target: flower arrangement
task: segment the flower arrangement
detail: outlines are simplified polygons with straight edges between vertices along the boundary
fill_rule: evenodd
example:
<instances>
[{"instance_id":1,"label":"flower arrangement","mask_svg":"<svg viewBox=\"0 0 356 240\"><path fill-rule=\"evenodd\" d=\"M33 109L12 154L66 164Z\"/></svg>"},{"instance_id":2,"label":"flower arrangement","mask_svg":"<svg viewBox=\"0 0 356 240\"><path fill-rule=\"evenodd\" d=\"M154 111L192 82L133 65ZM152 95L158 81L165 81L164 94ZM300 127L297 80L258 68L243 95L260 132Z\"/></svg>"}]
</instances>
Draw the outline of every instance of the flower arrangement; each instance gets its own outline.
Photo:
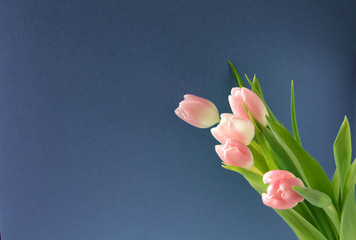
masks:
<instances>
[{"instance_id":1,"label":"flower arrangement","mask_svg":"<svg viewBox=\"0 0 356 240\"><path fill-rule=\"evenodd\" d=\"M229 61L230 68L238 86L232 89L228 100L233 113L219 114L217 107L209 100L192 95L185 95L183 100L175 111L176 115L188 123L199 128L209 128L216 124L217 126L211 129L212 136L221 144L214 147L222 162L222 167L241 174L261 196L262 201L265 205L274 209L292 229L299 239L326 240L356 240L356 207L355 203L356 161L351 164L351 140L350 127L346 117L341 126L338 134L334 143L334 153L336 169L333 177L330 181L320 164L304 150L299 136L296 118L293 80L291 87L291 114L293 134L288 131L274 115L265 100L259 81L255 75L252 81L245 75L251 89L246 88L242 79L233 64Z\"/></svg>"}]
</instances>

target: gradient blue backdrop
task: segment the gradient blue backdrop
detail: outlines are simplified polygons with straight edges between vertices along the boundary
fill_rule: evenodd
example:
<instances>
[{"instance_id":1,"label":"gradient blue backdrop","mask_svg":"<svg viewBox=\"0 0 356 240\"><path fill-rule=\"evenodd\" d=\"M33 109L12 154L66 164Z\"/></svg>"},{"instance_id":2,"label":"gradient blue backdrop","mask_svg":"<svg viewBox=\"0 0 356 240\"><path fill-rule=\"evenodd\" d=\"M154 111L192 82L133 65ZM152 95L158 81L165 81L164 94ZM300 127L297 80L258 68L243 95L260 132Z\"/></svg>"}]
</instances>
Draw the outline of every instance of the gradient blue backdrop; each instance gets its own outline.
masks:
<instances>
[{"instance_id":1,"label":"gradient blue backdrop","mask_svg":"<svg viewBox=\"0 0 356 240\"><path fill-rule=\"evenodd\" d=\"M349 119L356 138L355 82L356 68L356 1L306 1L302 0L258 1L245 0L215 1L210 0L182 1L161 0L157 1L122 0L118 1L57 1L1 0L0 5L0 221L1 233L4 240L97 240L175 240L296 239L291 230L271 209L263 205L260 198L240 175L222 169L213 147L217 143L208 131L192 127L174 116L174 110L185 93L192 93L212 100L222 112L230 112L226 96L235 85L226 61L230 58L242 73L258 74L268 102L279 119L290 129L289 99L290 81L295 80L297 116L304 146L322 165L330 177L334 169L332 145L345 113Z\"/></svg>"}]
</instances>

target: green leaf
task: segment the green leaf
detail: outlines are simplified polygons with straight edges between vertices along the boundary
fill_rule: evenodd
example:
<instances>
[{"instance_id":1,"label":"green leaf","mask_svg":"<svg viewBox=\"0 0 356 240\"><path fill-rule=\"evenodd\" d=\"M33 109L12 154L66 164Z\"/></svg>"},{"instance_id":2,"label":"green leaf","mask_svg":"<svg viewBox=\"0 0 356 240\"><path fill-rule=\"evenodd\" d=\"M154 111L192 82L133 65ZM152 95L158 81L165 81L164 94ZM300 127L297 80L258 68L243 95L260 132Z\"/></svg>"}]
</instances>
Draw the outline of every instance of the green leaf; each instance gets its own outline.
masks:
<instances>
[{"instance_id":1,"label":"green leaf","mask_svg":"<svg viewBox=\"0 0 356 240\"><path fill-rule=\"evenodd\" d=\"M278 165L280 169L286 170L291 172L298 177L301 178L306 185L310 185L308 180L305 175L297 159L293 158L293 154L288 154L285 150L275 138L273 134L271 133L269 129L264 129L263 133L266 138L271 150L275 160ZM329 222L325 212L321 209L311 205L307 207L310 208L309 209L317 219L318 229L329 239L333 239L334 235L331 224ZM297 212L305 218L308 218L308 212L302 211L304 212Z\"/></svg>"},{"instance_id":2,"label":"green leaf","mask_svg":"<svg viewBox=\"0 0 356 240\"><path fill-rule=\"evenodd\" d=\"M258 94L264 103L265 103L265 101L262 91L261 87L256 75L254 74L253 82L252 83L255 88L259 93L260 94Z\"/></svg>"},{"instance_id":3,"label":"green leaf","mask_svg":"<svg viewBox=\"0 0 356 240\"><path fill-rule=\"evenodd\" d=\"M253 80L252 84L251 82L247 75L245 73L245 76L251 86L253 92L254 92L260 97L264 104L271 119L276 122L279 123L280 123L271 110L267 104L264 98L261 87L260 86L259 82L256 75L255 74Z\"/></svg>"},{"instance_id":4,"label":"green leaf","mask_svg":"<svg viewBox=\"0 0 356 240\"><path fill-rule=\"evenodd\" d=\"M305 203L308 207L309 208L311 213L317 221L318 228L321 233L323 233L326 238L330 240L335 239L336 239L337 233L338 232L334 231L333 224L330 222L328 217L324 209L314 206L310 203L307 201L305 201Z\"/></svg>"},{"instance_id":5,"label":"green leaf","mask_svg":"<svg viewBox=\"0 0 356 240\"><path fill-rule=\"evenodd\" d=\"M284 210L280 210L274 209L286 222L292 229L300 239L321 240L328 240L318 230L297 212L292 209ZM257 174L245 169L233 166L227 165L223 163L222 167L229 170L237 172L244 176L245 178L256 191L260 194L267 192L267 186L263 182L263 178L261 175Z\"/></svg>"},{"instance_id":6,"label":"green leaf","mask_svg":"<svg viewBox=\"0 0 356 240\"><path fill-rule=\"evenodd\" d=\"M257 139L262 149L263 154L265 158L267 166L268 166L269 170L278 170L279 168L275 161L270 149L266 140L264 136L258 131L256 131L255 136Z\"/></svg>"},{"instance_id":7,"label":"green leaf","mask_svg":"<svg viewBox=\"0 0 356 240\"><path fill-rule=\"evenodd\" d=\"M355 159L352 164L346 176L345 184L344 189L344 195L343 199L347 199L349 194L351 193L355 186L356 182L356 159Z\"/></svg>"},{"instance_id":8,"label":"green leaf","mask_svg":"<svg viewBox=\"0 0 356 240\"><path fill-rule=\"evenodd\" d=\"M302 216L310 223L315 227L321 232L320 228L315 218L311 213L310 209L308 207L305 202L300 202L294 207L292 208L296 211Z\"/></svg>"},{"instance_id":9,"label":"green leaf","mask_svg":"<svg viewBox=\"0 0 356 240\"><path fill-rule=\"evenodd\" d=\"M330 206L323 208L326 213L332 222L336 230L338 235L339 235L340 231L341 224L339 218L340 220L339 215L337 211L333 205L330 205Z\"/></svg>"},{"instance_id":10,"label":"green leaf","mask_svg":"<svg viewBox=\"0 0 356 240\"><path fill-rule=\"evenodd\" d=\"M332 202L329 196L324 193L321 192L310 188L297 186L293 186L292 188L300 195L306 200L315 206L322 208L330 206L332 203Z\"/></svg>"},{"instance_id":11,"label":"green leaf","mask_svg":"<svg viewBox=\"0 0 356 240\"><path fill-rule=\"evenodd\" d=\"M293 186L293 189L306 200L313 205L320 208L323 208L325 212L328 216L332 222L338 234L338 233L340 229L340 223L338 214L335 208L332 204L330 197L326 195L326 194L316 190L309 188L305 188L298 186ZM333 233L326 233L331 235ZM319 220L321 220L320 217ZM325 223L324 226L326 225Z\"/></svg>"},{"instance_id":12,"label":"green leaf","mask_svg":"<svg viewBox=\"0 0 356 240\"><path fill-rule=\"evenodd\" d=\"M292 172L295 176L303 180L304 183L308 186L309 186L309 184L308 180L305 175L301 166L297 159L293 158L293 154L288 153L286 150L276 138L274 134L268 129L263 127L262 132L266 139L270 148L275 161L280 169L285 170Z\"/></svg>"},{"instance_id":13,"label":"green leaf","mask_svg":"<svg viewBox=\"0 0 356 240\"><path fill-rule=\"evenodd\" d=\"M339 199L340 197L340 192L339 179L338 170L336 169L333 177L331 182L332 188L334 195L335 202L337 209L340 209L341 207Z\"/></svg>"},{"instance_id":14,"label":"green leaf","mask_svg":"<svg viewBox=\"0 0 356 240\"><path fill-rule=\"evenodd\" d=\"M324 171L321 167L320 164L307 153L294 138L290 132L282 126L272 121L268 118L269 125L271 128L273 133L276 137L282 146L285 151L287 151L293 160L293 162L298 162L308 182L303 179L306 185L307 186L319 191L325 193L334 201L333 197L334 197L331 187L331 184L327 176ZM332 227L327 219L326 214L323 210L314 207L311 205L309 207L313 214L317 214L318 221L321 227L328 237L329 239L332 234Z\"/></svg>"},{"instance_id":15,"label":"green leaf","mask_svg":"<svg viewBox=\"0 0 356 240\"><path fill-rule=\"evenodd\" d=\"M255 137L260 145L261 149L262 149L262 153L264 156L269 170L277 170L279 169L272 155L271 150L265 138L261 132L261 129L264 127L256 121L246 107L247 106L244 106L249 116L249 117L255 128Z\"/></svg>"},{"instance_id":16,"label":"green leaf","mask_svg":"<svg viewBox=\"0 0 356 240\"><path fill-rule=\"evenodd\" d=\"M339 172L340 187L342 200L343 203L343 198L344 184L346 176L351 164L351 138L350 127L346 115L345 118L341 126L338 134L334 143L334 154L336 166Z\"/></svg>"},{"instance_id":17,"label":"green leaf","mask_svg":"<svg viewBox=\"0 0 356 240\"><path fill-rule=\"evenodd\" d=\"M343 206L343 210L341 216L341 225L340 236L340 240L354 240L356 235L356 215L355 194L355 190L354 188L345 200L345 202Z\"/></svg>"},{"instance_id":18,"label":"green leaf","mask_svg":"<svg viewBox=\"0 0 356 240\"><path fill-rule=\"evenodd\" d=\"M245 87L244 83L243 83L242 79L234 66L230 60L228 60L229 65L231 69L233 75L238 86L239 87Z\"/></svg>"},{"instance_id":19,"label":"green leaf","mask_svg":"<svg viewBox=\"0 0 356 240\"><path fill-rule=\"evenodd\" d=\"M296 140L301 146L301 140L299 134L297 123L296 117L295 104L294 84L292 80L291 85L291 115L292 123L293 133Z\"/></svg>"},{"instance_id":20,"label":"green leaf","mask_svg":"<svg viewBox=\"0 0 356 240\"><path fill-rule=\"evenodd\" d=\"M349 240L354 239L354 236L356 236L356 216L355 195L356 173L356 161L354 160L352 164L347 173L344 187L343 196L344 201L342 207L341 223L341 227L340 240Z\"/></svg>"},{"instance_id":21,"label":"green leaf","mask_svg":"<svg viewBox=\"0 0 356 240\"><path fill-rule=\"evenodd\" d=\"M245 76L245 77L250 85L253 91L254 92L258 94L259 94L258 90L256 89L254 85L248 77L246 73Z\"/></svg>"},{"instance_id":22,"label":"green leaf","mask_svg":"<svg viewBox=\"0 0 356 240\"><path fill-rule=\"evenodd\" d=\"M269 171L269 169L266 163L266 161L264 157L262 152L253 144L251 144L248 146L253 156L254 162L254 166L258 169L263 173L265 173ZM254 143L253 141L250 143Z\"/></svg>"},{"instance_id":23,"label":"green leaf","mask_svg":"<svg viewBox=\"0 0 356 240\"><path fill-rule=\"evenodd\" d=\"M267 190L267 184L266 186L263 182L263 177L260 175L243 168L228 165L224 163L222 165L223 168L233 171L237 172L244 176L245 178L257 192L261 194L266 192Z\"/></svg>"},{"instance_id":24,"label":"green leaf","mask_svg":"<svg viewBox=\"0 0 356 240\"><path fill-rule=\"evenodd\" d=\"M283 210L279 210L275 209L275 210L287 223L293 230L299 239L304 240L327 240L327 238L311 224L307 221L299 214L294 210L292 209Z\"/></svg>"},{"instance_id":25,"label":"green leaf","mask_svg":"<svg viewBox=\"0 0 356 240\"><path fill-rule=\"evenodd\" d=\"M267 118L270 127L278 140L281 144L283 148L299 162L302 169L305 175L309 182L311 188L326 193L335 203L333 193L330 182L326 174L318 162L306 152L294 138L290 132L282 126L274 122Z\"/></svg>"}]
</instances>

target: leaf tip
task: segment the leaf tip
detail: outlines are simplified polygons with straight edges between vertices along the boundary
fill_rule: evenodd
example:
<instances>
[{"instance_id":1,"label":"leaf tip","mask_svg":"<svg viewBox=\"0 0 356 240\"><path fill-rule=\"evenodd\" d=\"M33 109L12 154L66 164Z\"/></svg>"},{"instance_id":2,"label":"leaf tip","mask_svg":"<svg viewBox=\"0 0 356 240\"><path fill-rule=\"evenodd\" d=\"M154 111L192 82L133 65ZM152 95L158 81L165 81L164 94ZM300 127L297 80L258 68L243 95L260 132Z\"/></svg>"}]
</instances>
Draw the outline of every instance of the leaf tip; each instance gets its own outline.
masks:
<instances>
[{"instance_id":1,"label":"leaf tip","mask_svg":"<svg viewBox=\"0 0 356 240\"><path fill-rule=\"evenodd\" d=\"M348 123L348 119L346 115L344 117L344 121L347 125Z\"/></svg>"}]
</instances>

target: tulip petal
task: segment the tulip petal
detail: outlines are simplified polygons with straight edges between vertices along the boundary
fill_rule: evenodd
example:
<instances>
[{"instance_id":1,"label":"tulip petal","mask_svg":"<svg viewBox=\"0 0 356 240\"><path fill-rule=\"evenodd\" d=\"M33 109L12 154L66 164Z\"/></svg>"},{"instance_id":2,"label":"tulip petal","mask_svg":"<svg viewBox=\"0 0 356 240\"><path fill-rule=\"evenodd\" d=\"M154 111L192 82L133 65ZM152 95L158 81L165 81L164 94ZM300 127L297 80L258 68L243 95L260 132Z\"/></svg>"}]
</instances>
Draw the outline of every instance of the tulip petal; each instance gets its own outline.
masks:
<instances>
[{"instance_id":1,"label":"tulip petal","mask_svg":"<svg viewBox=\"0 0 356 240\"><path fill-rule=\"evenodd\" d=\"M251 169L254 163L252 154L248 148L245 145L238 141L233 139L226 139L225 144L223 145L217 145L215 146L215 150L223 162L231 166L235 166L247 169Z\"/></svg>"},{"instance_id":2,"label":"tulip petal","mask_svg":"<svg viewBox=\"0 0 356 240\"><path fill-rule=\"evenodd\" d=\"M216 107L213 103L206 99L190 94L184 95L184 100L179 103L179 107L175 110L175 114L183 120L192 125L199 128L206 128L210 127L219 122L219 115L218 111Z\"/></svg>"},{"instance_id":3,"label":"tulip petal","mask_svg":"<svg viewBox=\"0 0 356 240\"><path fill-rule=\"evenodd\" d=\"M263 181L265 184L270 183L274 181L281 180L281 179L294 178L295 176L291 173L287 171L283 170L272 170L264 174L263 179Z\"/></svg>"},{"instance_id":4,"label":"tulip petal","mask_svg":"<svg viewBox=\"0 0 356 240\"><path fill-rule=\"evenodd\" d=\"M293 186L299 186L304 187L303 183L300 179L295 177L292 173L282 170L272 170L264 174L263 179L263 183L270 183L267 189L267 193L262 195L262 200L264 204L273 208L278 209L286 209L291 208L295 206L300 202L304 200L304 198L294 191Z\"/></svg>"}]
</instances>

